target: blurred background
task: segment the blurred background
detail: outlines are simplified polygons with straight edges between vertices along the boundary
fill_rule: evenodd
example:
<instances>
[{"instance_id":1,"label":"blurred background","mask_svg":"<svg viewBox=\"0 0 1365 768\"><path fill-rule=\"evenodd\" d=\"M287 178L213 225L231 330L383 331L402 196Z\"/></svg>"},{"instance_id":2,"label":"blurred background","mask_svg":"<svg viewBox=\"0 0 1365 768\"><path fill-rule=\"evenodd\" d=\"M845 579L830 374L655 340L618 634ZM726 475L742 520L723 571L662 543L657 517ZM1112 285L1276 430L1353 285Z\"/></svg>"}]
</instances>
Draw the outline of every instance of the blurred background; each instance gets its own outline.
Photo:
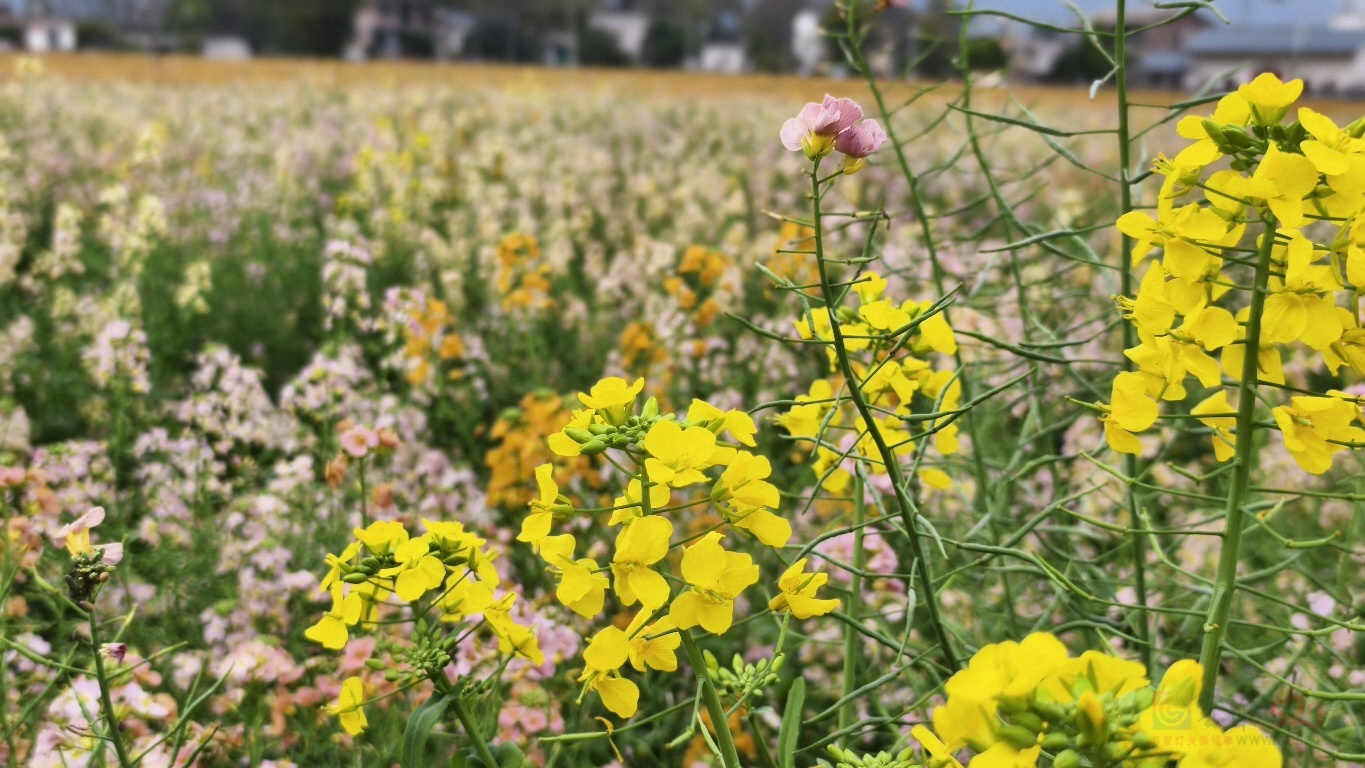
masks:
<instances>
[{"instance_id":1,"label":"blurred background","mask_svg":"<svg viewBox=\"0 0 1365 768\"><path fill-rule=\"evenodd\" d=\"M637 67L725 73L761 72L840 76L842 58L822 29L834 15L832 0L286 0L9 0L0 3L0 48L33 52L126 51L190 54L218 60L241 60L262 56L498 62L563 67ZM1133 82L1138 86L1192 90L1208 83L1235 85L1254 69L1305 79L1309 91L1325 95L1357 95L1365 92L1365 32L1365 0L1221 0L1209 10L1137 36L1131 46ZM1056 28L1114 27L1114 0L979 0L969 7L981 14L963 16L967 4L950 0L881 0L869 49L874 67L883 76L949 77L960 41L966 39L974 66L1012 82L1087 83L1106 74L1109 64L1081 37L1021 23L1010 15L1042 21ZM1130 31L1155 24L1175 13L1145 0L1128 3Z\"/></svg>"}]
</instances>

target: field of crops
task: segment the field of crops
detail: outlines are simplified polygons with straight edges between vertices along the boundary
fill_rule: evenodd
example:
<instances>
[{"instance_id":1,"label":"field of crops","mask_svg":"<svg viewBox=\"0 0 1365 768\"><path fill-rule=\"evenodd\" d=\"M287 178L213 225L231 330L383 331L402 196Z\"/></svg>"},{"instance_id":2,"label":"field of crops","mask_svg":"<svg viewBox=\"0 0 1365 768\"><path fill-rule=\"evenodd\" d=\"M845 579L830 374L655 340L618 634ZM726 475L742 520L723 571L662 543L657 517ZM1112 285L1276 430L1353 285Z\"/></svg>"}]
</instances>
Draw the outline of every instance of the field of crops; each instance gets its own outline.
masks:
<instances>
[{"instance_id":1,"label":"field of crops","mask_svg":"<svg viewBox=\"0 0 1365 768\"><path fill-rule=\"evenodd\" d=\"M1219 768L1365 765L1364 336L1358 315L1365 270L1365 146L1358 105L1305 103L1293 87L1267 77L1222 100L1193 98L1177 132L1182 95L1022 90L799 79L274 61L218 65L189 59L74 56L0 61L0 271L0 766L64 767L558 766Z\"/></svg>"}]
</instances>

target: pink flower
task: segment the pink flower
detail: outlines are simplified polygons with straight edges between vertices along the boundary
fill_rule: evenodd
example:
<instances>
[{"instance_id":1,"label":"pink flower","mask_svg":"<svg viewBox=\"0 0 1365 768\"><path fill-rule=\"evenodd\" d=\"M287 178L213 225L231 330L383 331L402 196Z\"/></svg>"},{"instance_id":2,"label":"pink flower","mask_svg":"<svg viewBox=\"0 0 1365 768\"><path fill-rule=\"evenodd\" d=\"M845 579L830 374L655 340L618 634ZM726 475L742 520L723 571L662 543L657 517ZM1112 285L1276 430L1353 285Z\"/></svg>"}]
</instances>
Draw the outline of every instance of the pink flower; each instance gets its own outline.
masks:
<instances>
[{"instance_id":1,"label":"pink flower","mask_svg":"<svg viewBox=\"0 0 1365 768\"><path fill-rule=\"evenodd\" d=\"M0 490L5 490L17 487L23 484L26 477L26 473L24 469L17 467L0 467Z\"/></svg>"},{"instance_id":2,"label":"pink flower","mask_svg":"<svg viewBox=\"0 0 1365 768\"><path fill-rule=\"evenodd\" d=\"M826 94L821 104L808 103L795 118L790 119L782 126L781 137L783 145L791 151L803 151L810 160L815 160L836 149L844 155L843 172L847 174L856 173L865 163L865 158L879 149L887 139L886 131L874 120L864 120L863 108L851 99L834 97Z\"/></svg>"},{"instance_id":3,"label":"pink flower","mask_svg":"<svg viewBox=\"0 0 1365 768\"><path fill-rule=\"evenodd\" d=\"M112 660L117 663L122 663L127 653L127 644L121 643L108 643L102 644L100 651L101 655Z\"/></svg>"},{"instance_id":4,"label":"pink flower","mask_svg":"<svg viewBox=\"0 0 1365 768\"><path fill-rule=\"evenodd\" d=\"M862 122L839 134L836 138L835 149L847 156L860 159L865 158L878 150L887 139L887 134L877 121L869 119Z\"/></svg>"},{"instance_id":5,"label":"pink flower","mask_svg":"<svg viewBox=\"0 0 1365 768\"><path fill-rule=\"evenodd\" d=\"M347 453L356 458L362 458L367 455L369 451L379 445L379 438L376 433L366 428L357 426L349 429L342 434L340 438L341 446Z\"/></svg>"},{"instance_id":6,"label":"pink flower","mask_svg":"<svg viewBox=\"0 0 1365 768\"><path fill-rule=\"evenodd\" d=\"M864 113L861 107L853 99L843 98L836 98L829 94L825 94L822 105L825 110L838 116L838 121L836 126L835 135L841 134L854 126L857 122L863 118Z\"/></svg>"},{"instance_id":7,"label":"pink flower","mask_svg":"<svg viewBox=\"0 0 1365 768\"><path fill-rule=\"evenodd\" d=\"M104 520L105 510L101 507L92 507L83 515L73 522L61 527L53 537L54 545L63 546L74 556L88 554L93 551L90 538L90 530L97 526Z\"/></svg>"},{"instance_id":8,"label":"pink flower","mask_svg":"<svg viewBox=\"0 0 1365 768\"><path fill-rule=\"evenodd\" d=\"M831 112L821 104L810 102L793 118L786 120L780 132L780 137L784 147L791 151L802 151L812 160L825 155L832 149L834 138L838 131L840 123L840 116L838 112Z\"/></svg>"}]
</instances>

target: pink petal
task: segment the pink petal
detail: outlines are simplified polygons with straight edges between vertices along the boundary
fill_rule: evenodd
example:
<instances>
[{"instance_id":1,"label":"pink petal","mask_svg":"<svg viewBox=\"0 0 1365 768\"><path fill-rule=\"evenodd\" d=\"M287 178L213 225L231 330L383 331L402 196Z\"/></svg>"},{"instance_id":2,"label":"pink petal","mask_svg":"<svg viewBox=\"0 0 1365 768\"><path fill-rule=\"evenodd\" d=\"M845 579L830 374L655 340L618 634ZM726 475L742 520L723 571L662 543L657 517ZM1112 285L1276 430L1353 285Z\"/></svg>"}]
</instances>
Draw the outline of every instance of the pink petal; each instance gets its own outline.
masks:
<instances>
[{"instance_id":1,"label":"pink petal","mask_svg":"<svg viewBox=\"0 0 1365 768\"><path fill-rule=\"evenodd\" d=\"M781 141L784 147L789 150L794 152L802 150L802 140L808 131L800 122L797 118L790 118L783 125L780 132Z\"/></svg>"},{"instance_id":2,"label":"pink petal","mask_svg":"<svg viewBox=\"0 0 1365 768\"><path fill-rule=\"evenodd\" d=\"M835 128L835 133L842 133L848 130L863 118L863 110L854 100L846 98L835 98L826 93L822 106L829 112L838 116L838 122Z\"/></svg>"},{"instance_id":3,"label":"pink petal","mask_svg":"<svg viewBox=\"0 0 1365 768\"><path fill-rule=\"evenodd\" d=\"M887 134L876 120L865 120L852 128L838 135L835 142L835 148L840 152L848 156L856 158L864 158L875 152L883 145L887 138Z\"/></svg>"}]
</instances>

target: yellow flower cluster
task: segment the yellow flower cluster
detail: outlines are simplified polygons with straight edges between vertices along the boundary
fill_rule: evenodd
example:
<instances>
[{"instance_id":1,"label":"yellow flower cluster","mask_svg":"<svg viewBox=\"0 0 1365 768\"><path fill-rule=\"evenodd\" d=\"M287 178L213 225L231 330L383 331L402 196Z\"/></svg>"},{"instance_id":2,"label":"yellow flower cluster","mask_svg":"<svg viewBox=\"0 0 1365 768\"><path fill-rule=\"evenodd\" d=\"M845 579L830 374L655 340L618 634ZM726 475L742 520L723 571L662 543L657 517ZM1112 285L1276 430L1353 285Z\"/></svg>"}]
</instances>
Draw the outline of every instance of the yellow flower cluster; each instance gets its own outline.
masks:
<instances>
[{"instance_id":1,"label":"yellow flower cluster","mask_svg":"<svg viewBox=\"0 0 1365 768\"><path fill-rule=\"evenodd\" d=\"M1149 682L1145 666L1092 650L1072 658L1064 645L1051 633L1035 633L1024 639L985 646L945 685L946 703L933 711L933 729L918 725L913 732L934 768L961 766L955 756L965 749L972 753L969 768L1033 768L1046 753L1055 768L1101 765L1128 768L1161 768L1173 763L1181 768L1236 766L1240 768L1280 768L1283 758L1271 739L1252 726L1241 726L1225 731L1198 708L1202 671L1200 664L1186 659L1171 666L1155 689Z\"/></svg>"},{"instance_id":2,"label":"yellow flower cluster","mask_svg":"<svg viewBox=\"0 0 1365 768\"><path fill-rule=\"evenodd\" d=\"M330 569L323 579L320 587L332 597L332 608L304 632L306 637L331 651L344 651L354 628L377 624L381 607L409 604L418 618L430 608L438 609L441 622L460 624L481 613L483 622L497 638L500 653L519 656L539 666L545 660L532 630L515 622L510 616L516 593L497 594L500 578L493 563L500 553L456 521L421 520L426 532L414 538L399 521L379 521L353 531L355 539L340 555L328 554L326 561ZM348 732L358 734L365 726L362 685L358 677L345 681L339 703L333 709ZM433 647L420 649L411 660L421 675L444 674L454 644L444 641ZM422 643L431 637L419 631Z\"/></svg>"},{"instance_id":3,"label":"yellow flower cluster","mask_svg":"<svg viewBox=\"0 0 1365 768\"><path fill-rule=\"evenodd\" d=\"M714 297L721 279L733 263L727 256L698 245L692 245L685 250L677 269L678 274L665 280L664 287L667 293L675 297L680 307L692 317L700 328L708 328L720 311L720 305Z\"/></svg>"},{"instance_id":4,"label":"yellow flower cluster","mask_svg":"<svg viewBox=\"0 0 1365 768\"><path fill-rule=\"evenodd\" d=\"M1127 213L1116 222L1120 231L1135 241L1132 256L1135 267L1158 249L1162 257L1148 266L1134 297L1115 297L1123 316L1135 326L1141 344L1125 351L1136 370L1115 377L1110 403L1100 405L1107 442L1116 451L1137 455L1143 448L1136 435L1157 422L1160 402L1186 399L1185 381L1192 375L1210 393L1191 411L1212 433L1217 460L1232 458L1237 439L1233 409L1222 386L1224 376L1242 381L1250 323L1257 322L1256 380L1272 385L1285 385L1282 349L1300 345L1319 355L1333 375L1348 369L1357 377L1365 373L1365 335L1357 315L1357 302L1365 283L1365 119L1340 129L1332 120L1306 107L1297 109L1297 122L1282 123L1304 87L1299 79L1286 83L1265 73L1222 99L1210 118L1186 117L1178 125L1179 133L1194 142L1170 160L1159 155L1154 171L1164 177L1155 217L1139 210ZM1338 391L1322 396L1298 396L1273 411L1288 451L1304 470L1318 475L1330 469L1334 453L1365 441L1365 432L1352 424L1362 417L1359 400ZM1257 302L1239 308L1220 306L1239 285L1224 272L1225 266L1254 262L1263 255L1257 270L1264 296L1256 319L1250 315ZM1250 223L1264 228L1253 248L1242 247Z\"/></svg>"},{"instance_id":5,"label":"yellow flower cluster","mask_svg":"<svg viewBox=\"0 0 1365 768\"><path fill-rule=\"evenodd\" d=\"M497 247L497 258L499 266L496 282L504 310L523 309L546 310L554 305L554 300L550 297L551 285L548 279L551 267L542 261L539 244L533 236L514 233L504 237Z\"/></svg>"},{"instance_id":6,"label":"yellow flower cluster","mask_svg":"<svg viewBox=\"0 0 1365 768\"><path fill-rule=\"evenodd\" d=\"M536 467L554 458L545 441L547 436L559 431L571 415L564 405L563 398L549 391L536 391L523 396L518 407L504 410L489 432L489 438L500 441L485 454L485 464L488 469L487 500L491 506L512 509L524 507L533 498L526 488L527 483L533 480ZM593 488L601 483L600 473L595 472L589 457L582 457L578 460L561 462L556 473L559 483L564 484L574 477Z\"/></svg>"},{"instance_id":7,"label":"yellow flower cluster","mask_svg":"<svg viewBox=\"0 0 1365 768\"><path fill-rule=\"evenodd\" d=\"M738 410L725 411L695 399L685 415L663 415L653 397L636 409L645 382L608 377L578 396L582 404L562 430L549 436L546 443L557 456L569 458L613 452L611 462L629 475L624 490L609 509L578 509L559 491L550 462L536 468L539 497L531 501L517 540L533 545L557 582L556 599L588 619L600 615L611 592L622 607L641 606L626 631L612 625L595 634L584 653L583 691L597 691L607 708L624 719L633 715L638 707L638 686L620 673L627 660L637 670L674 671L680 632L696 627L719 636L732 627L736 598L760 580L759 569L749 555L725 549L725 527L772 547L784 547L793 535L790 523L775 512L779 505L779 491L767 480L772 470L767 458L742 449L754 446L757 429L750 415ZM780 594L770 602L770 608L804 618L829 612L838 602L815 597L827 576L804 573L805 559L793 564L779 581ZM608 515L607 526L619 526L608 565L575 554L579 544L572 533L552 534L556 523L580 515ZM674 514L693 509L693 523L703 519L694 510L712 505L720 512L719 522L698 534L675 540ZM674 576L686 587L675 594L664 572L672 549L683 548ZM701 484L711 485L707 495L674 505L674 494ZM720 440L726 436L738 446Z\"/></svg>"},{"instance_id":8,"label":"yellow flower cluster","mask_svg":"<svg viewBox=\"0 0 1365 768\"><path fill-rule=\"evenodd\" d=\"M465 356L465 345L460 335L452 330L454 319L444 301L428 300L423 310L413 310L404 328L403 356L405 360L406 378L413 387L421 387L430 380L433 366L460 360ZM458 380L463 372L457 369L447 374L451 380Z\"/></svg>"},{"instance_id":9,"label":"yellow flower cluster","mask_svg":"<svg viewBox=\"0 0 1365 768\"><path fill-rule=\"evenodd\" d=\"M910 424L917 395L942 417L918 421L932 436L933 446L944 457L959 451L958 429L950 412L960 408L961 384L953 369L935 369L929 359L932 354L951 355L957 351L956 336L941 312L932 312L933 302L908 300L897 304L885 297L886 280L869 271L851 286L861 302L857 310L845 307L836 316L821 308L795 322L801 339L833 340L833 323L837 322L865 401L884 415L874 418L876 428L897 456L911 456L922 433L912 431ZM826 490L837 494L847 490L852 475L839 465L850 455L866 462L875 474L885 474L881 456L869 434L869 426L838 389L848 384L837 378L815 380L808 395L796 397L797 404L774 420L794 437L816 441L814 469ZM918 477L931 488L947 489L952 479L940 469L922 469ZM829 437L843 431L856 435L851 447L834 444ZM832 371L837 365L832 346L828 350ZM907 343L900 340L907 330L912 330Z\"/></svg>"}]
</instances>

